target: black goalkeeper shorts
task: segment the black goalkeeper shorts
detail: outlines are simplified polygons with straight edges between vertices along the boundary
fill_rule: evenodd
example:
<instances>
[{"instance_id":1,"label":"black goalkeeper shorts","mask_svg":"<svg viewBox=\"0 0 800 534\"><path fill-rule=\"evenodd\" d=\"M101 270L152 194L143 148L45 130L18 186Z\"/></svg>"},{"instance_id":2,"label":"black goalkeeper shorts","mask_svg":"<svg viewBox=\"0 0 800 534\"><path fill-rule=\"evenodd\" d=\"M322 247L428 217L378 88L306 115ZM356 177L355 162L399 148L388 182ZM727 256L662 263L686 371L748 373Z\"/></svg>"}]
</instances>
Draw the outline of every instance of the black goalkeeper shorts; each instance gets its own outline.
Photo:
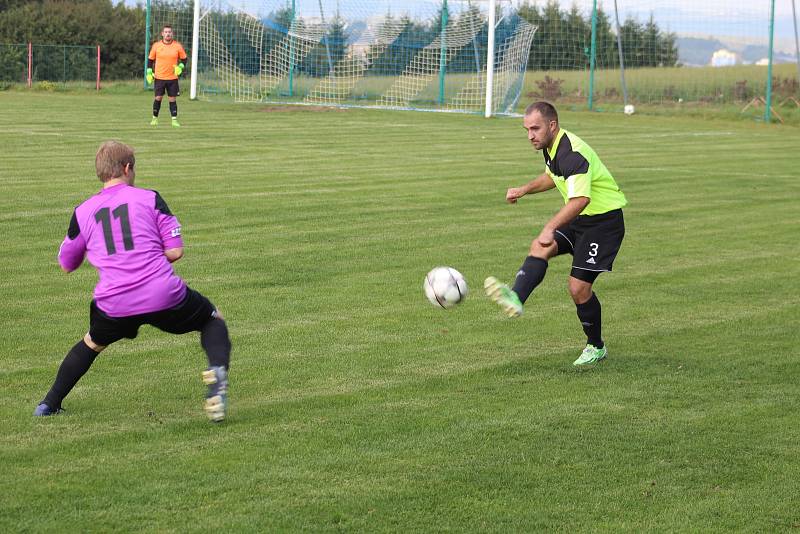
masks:
<instances>
[{"instance_id":1,"label":"black goalkeeper shorts","mask_svg":"<svg viewBox=\"0 0 800 534\"><path fill-rule=\"evenodd\" d=\"M177 97L180 93L178 79L171 80L155 79L154 84L154 88L155 96L163 96L165 91L169 97Z\"/></svg>"},{"instance_id":2,"label":"black goalkeeper shorts","mask_svg":"<svg viewBox=\"0 0 800 534\"><path fill-rule=\"evenodd\" d=\"M144 324L148 324L168 333L179 334L202 330L208 321L216 318L217 312L212 302L200 293L187 287L186 296L179 304L171 308L154 312L124 317L111 317L98 308L94 299L90 305L90 327L89 334L93 342L102 346L107 346L123 338L134 339L138 334L139 327Z\"/></svg>"}]
</instances>

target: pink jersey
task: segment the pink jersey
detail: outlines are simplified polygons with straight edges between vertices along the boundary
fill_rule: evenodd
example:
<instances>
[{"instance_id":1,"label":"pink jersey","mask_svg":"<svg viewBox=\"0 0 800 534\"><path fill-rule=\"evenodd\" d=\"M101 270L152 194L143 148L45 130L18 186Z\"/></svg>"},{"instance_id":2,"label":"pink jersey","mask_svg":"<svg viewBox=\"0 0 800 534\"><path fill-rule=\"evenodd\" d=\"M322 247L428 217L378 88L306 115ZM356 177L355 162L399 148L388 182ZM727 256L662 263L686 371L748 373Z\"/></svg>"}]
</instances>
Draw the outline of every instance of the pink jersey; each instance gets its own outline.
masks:
<instances>
[{"instance_id":1,"label":"pink jersey","mask_svg":"<svg viewBox=\"0 0 800 534\"><path fill-rule=\"evenodd\" d=\"M121 184L103 190L88 199L75 209L67 235L62 243L58 257L60 265L70 272L81 266L84 256L98 270L99 280L94 292L94 297L99 308L111 317L124 317L166 309L179 304L186 294L186 283L176 275L164 254L165 250L183 246L180 224L157 192Z\"/></svg>"}]
</instances>

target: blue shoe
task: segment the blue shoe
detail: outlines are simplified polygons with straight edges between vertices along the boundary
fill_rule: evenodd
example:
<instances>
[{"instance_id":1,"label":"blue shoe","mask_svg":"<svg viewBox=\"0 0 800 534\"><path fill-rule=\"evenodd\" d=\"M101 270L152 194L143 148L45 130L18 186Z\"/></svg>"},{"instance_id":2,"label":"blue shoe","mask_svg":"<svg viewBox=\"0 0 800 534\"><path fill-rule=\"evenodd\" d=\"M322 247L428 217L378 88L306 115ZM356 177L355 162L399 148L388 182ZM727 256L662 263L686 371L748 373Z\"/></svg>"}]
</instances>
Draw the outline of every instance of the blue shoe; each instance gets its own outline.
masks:
<instances>
[{"instance_id":1,"label":"blue shoe","mask_svg":"<svg viewBox=\"0 0 800 534\"><path fill-rule=\"evenodd\" d=\"M54 409L50 407L46 402L41 402L36 408L33 414L36 417L40 417L56 415L65 411L60 407Z\"/></svg>"},{"instance_id":2,"label":"blue shoe","mask_svg":"<svg viewBox=\"0 0 800 534\"><path fill-rule=\"evenodd\" d=\"M221 366L213 366L202 373L203 381L208 387L204 408L206 414L211 421L216 422L220 422L225 419L227 406L227 393L228 387L227 372L225 368Z\"/></svg>"}]
</instances>

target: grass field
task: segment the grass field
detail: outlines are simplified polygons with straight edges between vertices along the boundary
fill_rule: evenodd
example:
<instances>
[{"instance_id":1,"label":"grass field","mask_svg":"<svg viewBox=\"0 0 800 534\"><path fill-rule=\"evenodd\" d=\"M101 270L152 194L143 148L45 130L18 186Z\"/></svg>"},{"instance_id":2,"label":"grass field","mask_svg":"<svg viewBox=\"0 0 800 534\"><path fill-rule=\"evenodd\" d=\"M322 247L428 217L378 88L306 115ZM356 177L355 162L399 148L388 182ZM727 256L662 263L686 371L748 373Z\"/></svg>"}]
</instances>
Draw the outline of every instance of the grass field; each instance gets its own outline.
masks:
<instances>
[{"instance_id":1,"label":"grass field","mask_svg":"<svg viewBox=\"0 0 800 534\"><path fill-rule=\"evenodd\" d=\"M638 113L653 115L722 119L763 120L765 113L764 104L751 102L756 97L766 98L767 66L741 65L727 68L702 67L638 68L625 70L630 103L635 104ZM219 79L210 71L203 71L200 76L198 91L201 100L229 103L234 100L233 89L239 102L300 103L317 87L312 103L319 103L324 92L318 85L325 79L300 75L293 77L293 92L289 91L288 77L266 95L261 93L262 82L258 76L238 77L235 84ZM589 74L587 69L526 71L519 99L511 112L521 113L532 99L545 98L556 103L562 110L583 111L588 110ZM800 127L800 91L797 87L796 65L784 63L773 66L772 120ZM623 108L623 93L618 69L597 69L594 80L593 107L595 111L621 113ZM339 101L332 94L329 101L348 106L375 107L380 97L396 83L397 76L366 76L358 80L350 92L351 98ZM464 109L483 114L484 104L479 95L457 97L474 77L467 73L448 73L445 85L446 110ZM50 92L96 91L93 75L82 81L67 82L35 81L32 91ZM411 108L439 109L439 79L434 75L410 103ZM106 94L141 94L143 80L102 81L102 92ZM0 91L31 92L24 84L0 80Z\"/></svg>"},{"instance_id":2,"label":"grass field","mask_svg":"<svg viewBox=\"0 0 800 534\"><path fill-rule=\"evenodd\" d=\"M740 65L726 68L703 67L635 68L626 70L626 83L630 102L650 114L694 116L709 116L726 119L739 118L764 118L764 108L759 106L743 113L745 106L755 97L766 96L767 66ZM590 79L588 68L567 70L528 71L525 76L520 98L514 111L522 112L529 100L545 97L561 106L577 110L587 110ZM772 99L773 109L782 120L795 126L800 125L800 92L796 84L796 64L777 64L773 70L774 85ZM207 71L200 81L201 98L218 101L230 100L230 88L235 86L241 101L261 99L259 77L244 78L233 84L214 78ZM599 111L622 112L623 96L619 69L597 69L595 76L593 105ZM341 102L350 105L374 106L380 96L387 92L398 79L392 76L367 76L358 81L350 92L359 98ZM450 74L446 77L445 98L452 108L460 106L482 113L484 108L480 95L473 95L470 105L462 98L457 105L454 100L473 78L472 74ZM294 79L294 96L290 97L287 78L263 100L300 102L322 79L297 75ZM438 77L432 76L430 81L411 102L411 106L436 109L439 96ZM246 97L241 86L249 86L252 92ZM545 83L546 77L555 80L555 85Z\"/></svg>"},{"instance_id":3,"label":"grass field","mask_svg":"<svg viewBox=\"0 0 800 534\"><path fill-rule=\"evenodd\" d=\"M151 96L0 92L0 225L2 229L0 443L0 532L141 531L631 531L791 531L800 528L800 412L797 251L800 128L765 124L564 112L561 122L593 145L628 195L627 234L613 273L597 280L610 359L592 370L576 372L571 364L585 342L566 288L569 260L557 258L518 321L506 320L481 292L482 279L490 273L510 280L526 254L530 239L562 202L555 191L510 207L503 202L506 187L526 181L542 169L541 156L530 149L519 119L484 119L474 116L358 110L264 112L262 107L180 102L183 129L148 127ZM68 414L42 420L31 417L65 353L88 329L88 302L97 275L86 265L68 277L59 271L55 257L73 206L98 189L92 159L100 141L120 138L137 149L137 185L158 190L182 222L187 255L175 268L192 286L212 298L227 317L234 345L229 419L221 426L208 423L202 411L204 357L195 335L168 336L151 328L106 350L64 403ZM464 272L473 292L455 311L434 309L420 288L426 270L444 263Z\"/></svg>"}]
</instances>

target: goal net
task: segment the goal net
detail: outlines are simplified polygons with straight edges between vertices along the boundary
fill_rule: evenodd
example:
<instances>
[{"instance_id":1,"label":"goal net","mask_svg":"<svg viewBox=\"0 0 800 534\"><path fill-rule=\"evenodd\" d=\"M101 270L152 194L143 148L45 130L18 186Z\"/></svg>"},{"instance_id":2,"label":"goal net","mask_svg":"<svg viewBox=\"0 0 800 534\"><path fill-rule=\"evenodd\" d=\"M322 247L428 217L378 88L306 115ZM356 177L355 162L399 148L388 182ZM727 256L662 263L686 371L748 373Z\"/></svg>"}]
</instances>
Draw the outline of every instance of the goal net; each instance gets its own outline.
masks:
<instances>
[{"instance_id":1,"label":"goal net","mask_svg":"<svg viewBox=\"0 0 800 534\"><path fill-rule=\"evenodd\" d=\"M197 40L193 42L192 21L194 1L154 1L149 11L150 40L155 41L162 26L171 23L178 39L188 52L197 41L196 96L203 99L242 102L282 103L469 112L485 112L487 95L487 64L491 65L491 113L509 113L519 99L536 27L519 17L512 1L496 0L495 13L489 13L490 2L477 0L247 0L237 3L201 1Z\"/></svg>"}]
</instances>

